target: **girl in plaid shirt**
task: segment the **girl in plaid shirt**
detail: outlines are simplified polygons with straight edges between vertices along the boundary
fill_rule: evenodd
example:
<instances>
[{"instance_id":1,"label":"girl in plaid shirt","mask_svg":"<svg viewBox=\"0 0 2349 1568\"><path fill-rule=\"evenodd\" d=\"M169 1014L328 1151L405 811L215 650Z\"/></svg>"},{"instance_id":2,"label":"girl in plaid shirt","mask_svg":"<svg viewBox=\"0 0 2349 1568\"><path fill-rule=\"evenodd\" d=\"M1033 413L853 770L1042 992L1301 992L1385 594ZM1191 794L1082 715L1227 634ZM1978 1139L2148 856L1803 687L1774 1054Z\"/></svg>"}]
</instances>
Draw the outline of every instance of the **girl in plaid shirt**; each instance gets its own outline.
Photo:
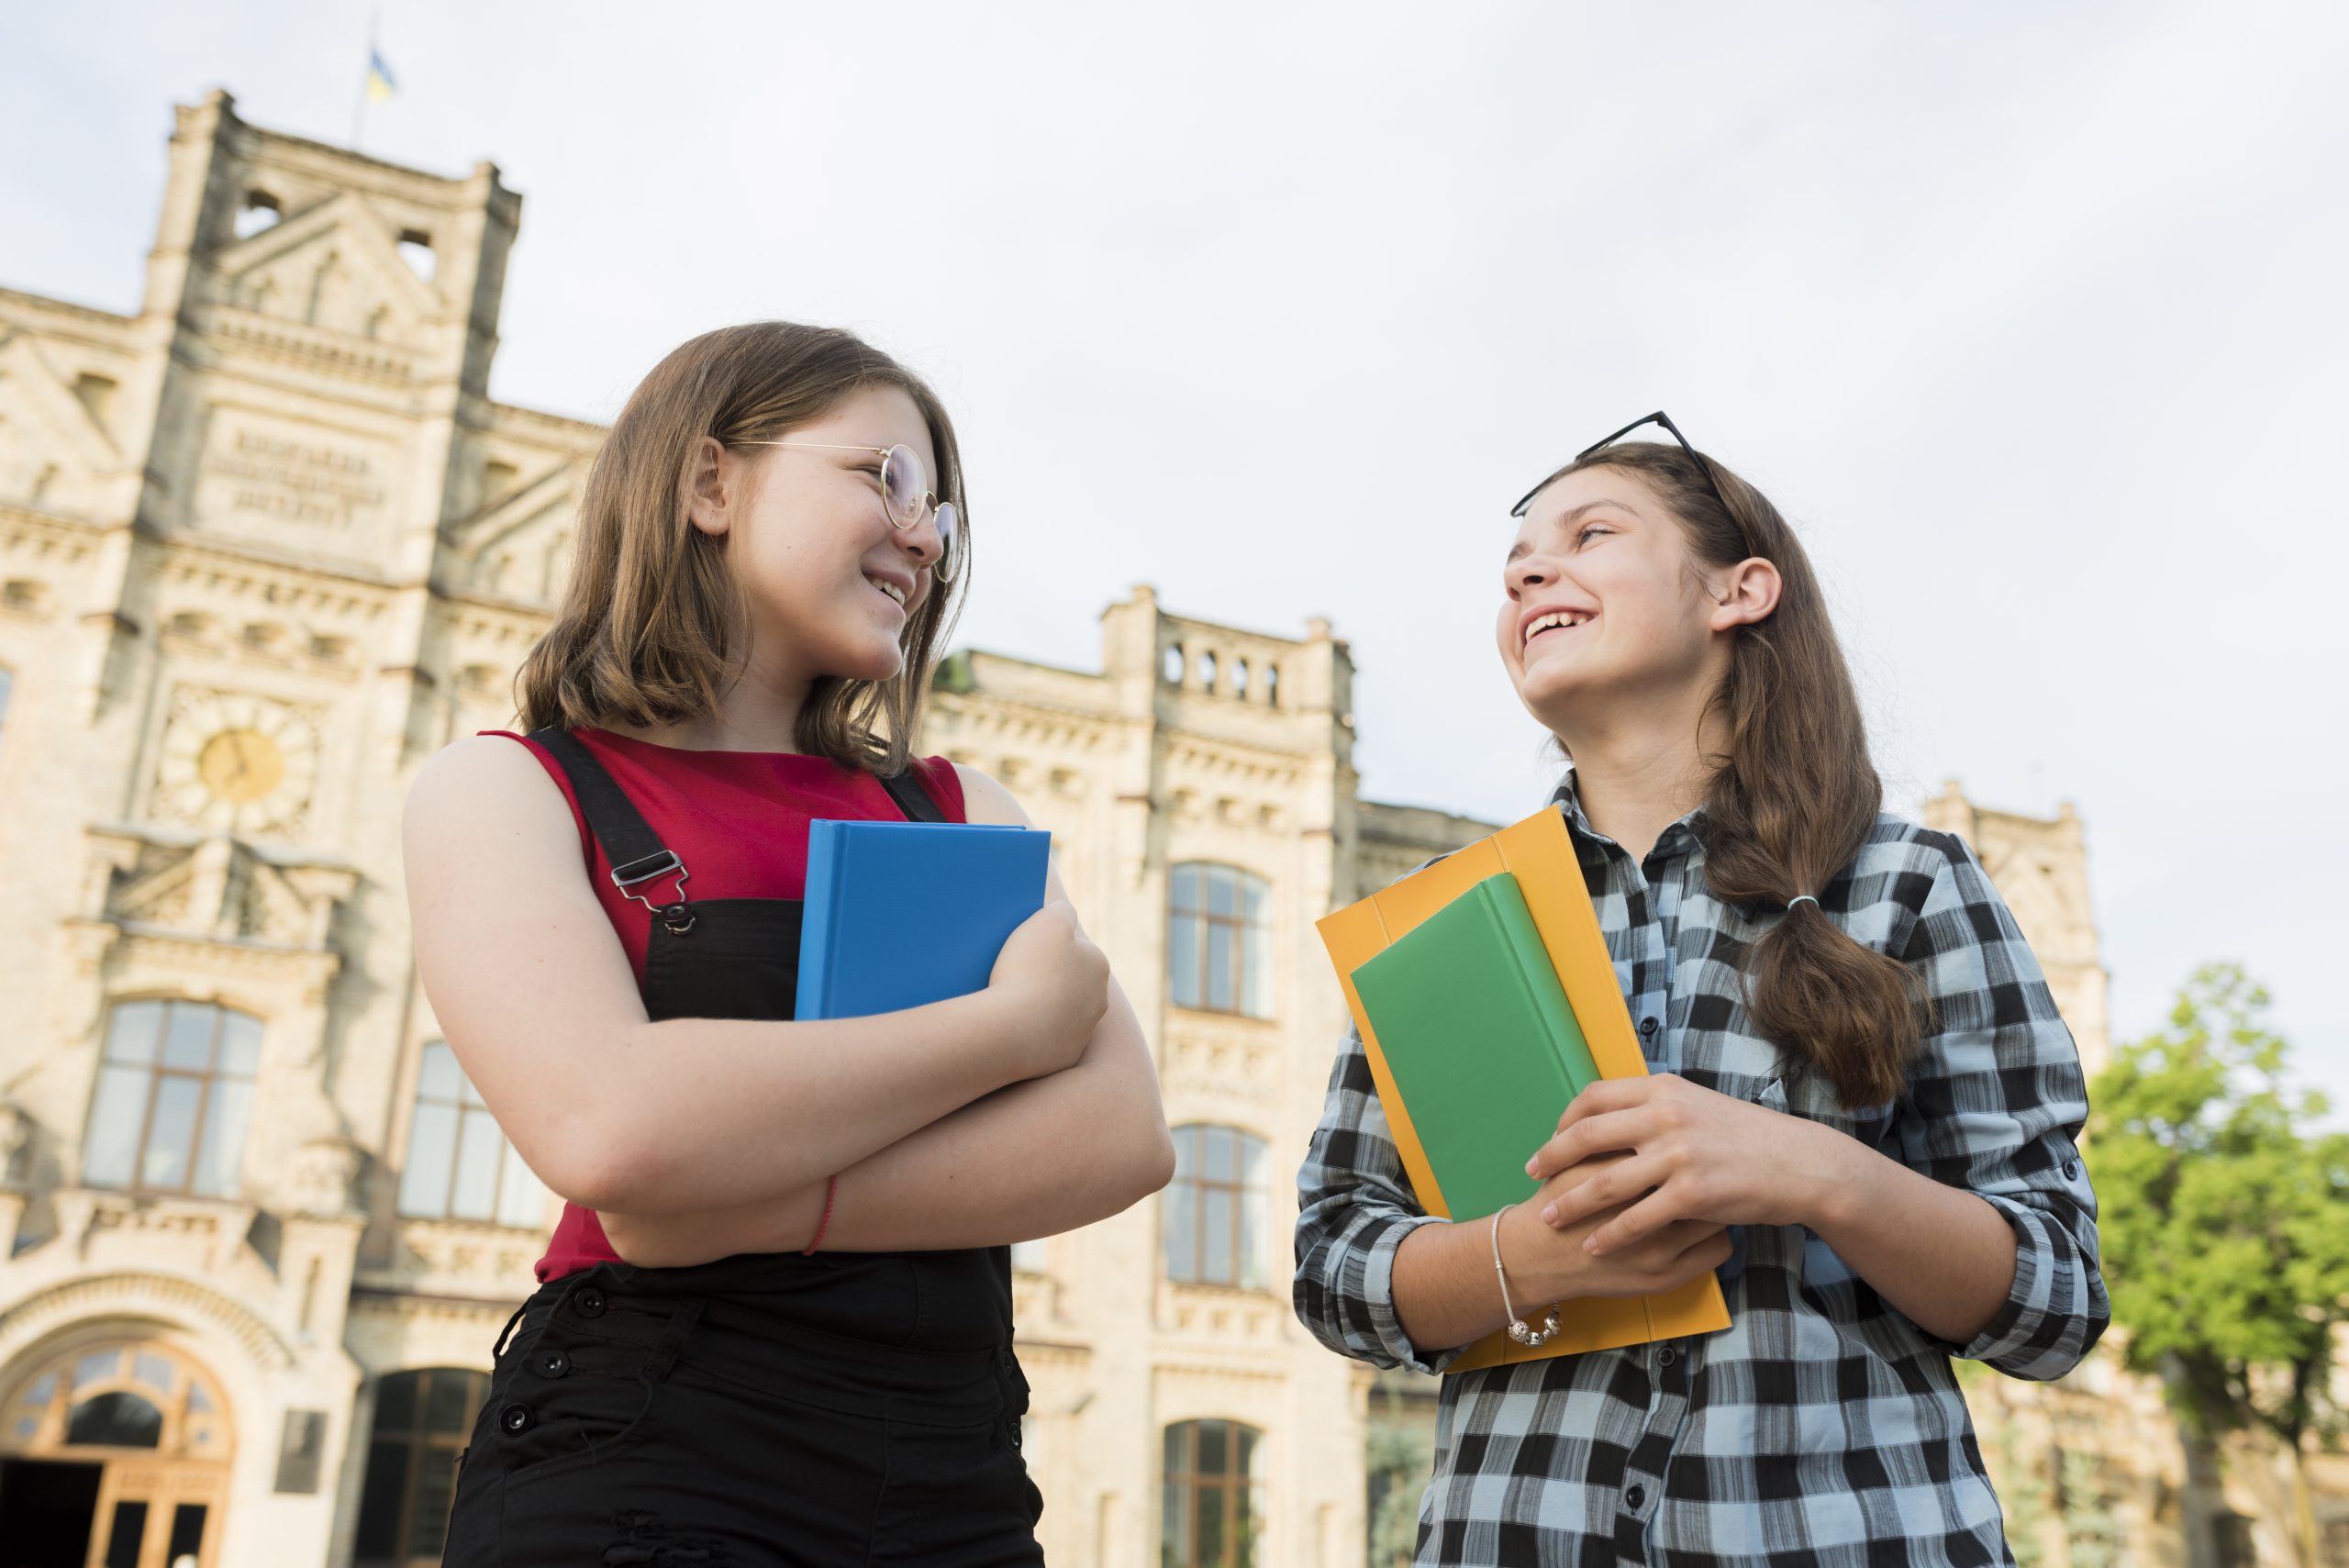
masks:
<instances>
[{"instance_id":1,"label":"girl in plaid shirt","mask_svg":"<svg viewBox=\"0 0 2349 1568\"><path fill-rule=\"evenodd\" d=\"M1584 1296L1657 1294L1715 1269L1733 1320L1723 1332L1464 1373L1443 1380L1433 1475L1422 1506L1418 1562L1499 1568L1761 1561L1781 1568L2012 1562L1951 1358L1976 1359L2024 1379L2063 1376L2098 1340L2110 1316L2097 1256L2094 1195L2075 1148L2087 1109L2078 1054L2011 915L1963 841L1883 813L1854 689L1807 557L1771 503L1654 416L1678 444L1600 442L1520 502L1497 628L1501 660L1529 711L1558 738L1573 766L1558 795L1653 1075L1592 1085L1528 1162L1540 1191L1501 1214L1497 1244L1519 1307ZM1492 1216L1432 1219L1408 1188L1358 1040L1347 1038L1301 1177L1295 1301L1302 1322L1333 1351L1379 1365L1432 1372L1509 1320L1494 1276Z\"/></svg>"}]
</instances>

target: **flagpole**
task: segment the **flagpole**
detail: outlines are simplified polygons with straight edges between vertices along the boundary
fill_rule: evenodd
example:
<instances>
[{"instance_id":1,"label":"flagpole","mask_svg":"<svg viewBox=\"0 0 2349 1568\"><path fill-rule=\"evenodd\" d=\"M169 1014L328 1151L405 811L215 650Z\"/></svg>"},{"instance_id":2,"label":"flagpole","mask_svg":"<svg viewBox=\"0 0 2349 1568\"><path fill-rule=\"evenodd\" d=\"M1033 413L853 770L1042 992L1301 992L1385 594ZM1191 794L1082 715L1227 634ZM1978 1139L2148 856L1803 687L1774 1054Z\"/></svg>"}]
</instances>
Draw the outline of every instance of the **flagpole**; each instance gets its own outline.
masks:
<instances>
[{"instance_id":1,"label":"flagpole","mask_svg":"<svg viewBox=\"0 0 2349 1568\"><path fill-rule=\"evenodd\" d=\"M367 61L362 68L362 80L355 106L351 145L354 151L360 148L367 106L371 95L371 80L378 48L380 8L370 8Z\"/></svg>"}]
</instances>

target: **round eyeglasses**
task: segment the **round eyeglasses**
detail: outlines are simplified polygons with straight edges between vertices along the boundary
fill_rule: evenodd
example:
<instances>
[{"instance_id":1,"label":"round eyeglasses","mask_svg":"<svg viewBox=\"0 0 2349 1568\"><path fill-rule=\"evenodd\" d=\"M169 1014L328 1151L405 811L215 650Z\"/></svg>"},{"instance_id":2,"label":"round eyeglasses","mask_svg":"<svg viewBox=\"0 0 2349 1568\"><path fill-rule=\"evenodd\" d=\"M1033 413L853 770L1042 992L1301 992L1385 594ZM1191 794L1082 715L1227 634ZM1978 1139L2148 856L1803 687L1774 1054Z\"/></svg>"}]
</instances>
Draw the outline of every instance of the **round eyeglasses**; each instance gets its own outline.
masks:
<instances>
[{"instance_id":1,"label":"round eyeglasses","mask_svg":"<svg viewBox=\"0 0 2349 1568\"><path fill-rule=\"evenodd\" d=\"M934 578L941 584L952 582L960 569L963 544L958 507L952 501L940 501L926 484L920 460L910 448L901 443L887 448L787 440L743 440L732 444L866 452L881 459L879 475L885 515L893 526L902 531L917 528L925 517L933 517L941 542L940 555L931 567Z\"/></svg>"}]
</instances>

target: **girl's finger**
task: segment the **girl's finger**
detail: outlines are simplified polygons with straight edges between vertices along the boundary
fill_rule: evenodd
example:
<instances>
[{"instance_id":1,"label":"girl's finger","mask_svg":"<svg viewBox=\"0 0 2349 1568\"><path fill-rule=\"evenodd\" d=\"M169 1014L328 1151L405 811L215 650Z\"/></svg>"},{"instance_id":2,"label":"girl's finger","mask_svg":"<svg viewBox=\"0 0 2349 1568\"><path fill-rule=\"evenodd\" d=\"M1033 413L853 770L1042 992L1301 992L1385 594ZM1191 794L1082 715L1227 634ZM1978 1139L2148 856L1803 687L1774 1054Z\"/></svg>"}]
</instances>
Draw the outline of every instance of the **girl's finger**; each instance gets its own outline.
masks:
<instances>
[{"instance_id":1,"label":"girl's finger","mask_svg":"<svg viewBox=\"0 0 2349 1568\"><path fill-rule=\"evenodd\" d=\"M1541 1210L1542 1218L1554 1229L1564 1229L1608 1208L1618 1207L1642 1195L1663 1180L1664 1173L1653 1162L1634 1157L1612 1165L1555 1198Z\"/></svg>"},{"instance_id":2,"label":"girl's finger","mask_svg":"<svg viewBox=\"0 0 2349 1568\"><path fill-rule=\"evenodd\" d=\"M1576 1121L1546 1141L1527 1162L1527 1174L1542 1181L1594 1155L1621 1150L1636 1150L1638 1138L1645 1129L1645 1122L1637 1106L1611 1111Z\"/></svg>"},{"instance_id":3,"label":"girl's finger","mask_svg":"<svg viewBox=\"0 0 2349 1568\"><path fill-rule=\"evenodd\" d=\"M1573 1098L1561 1115L1556 1130L1561 1133L1579 1121L1596 1116L1644 1104L1653 1084L1653 1078L1598 1080L1586 1086Z\"/></svg>"},{"instance_id":4,"label":"girl's finger","mask_svg":"<svg viewBox=\"0 0 2349 1568\"><path fill-rule=\"evenodd\" d=\"M1686 1217L1679 1210L1679 1196L1666 1186L1656 1190L1615 1218L1599 1227L1584 1242L1585 1249L1591 1256L1603 1256L1631 1244Z\"/></svg>"}]
</instances>

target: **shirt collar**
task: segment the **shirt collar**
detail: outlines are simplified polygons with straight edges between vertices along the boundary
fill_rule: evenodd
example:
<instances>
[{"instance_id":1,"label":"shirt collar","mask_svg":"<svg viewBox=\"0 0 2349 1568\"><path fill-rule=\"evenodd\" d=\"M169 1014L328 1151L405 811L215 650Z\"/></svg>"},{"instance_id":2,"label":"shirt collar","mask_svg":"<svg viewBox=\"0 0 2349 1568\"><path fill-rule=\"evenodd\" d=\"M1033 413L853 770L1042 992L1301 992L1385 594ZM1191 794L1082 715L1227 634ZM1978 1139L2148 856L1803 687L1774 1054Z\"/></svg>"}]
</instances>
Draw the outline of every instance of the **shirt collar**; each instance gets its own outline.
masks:
<instances>
[{"instance_id":1,"label":"shirt collar","mask_svg":"<svg viewBox=\"0 0 2349 1568\"><path fill-rule=\"evenodd\" d=\"M1575 836L1580 840L1620 848L1592 827L1577 793L1575 773L1570 765L1551 797L1551 803L1560 808ZM1698 806L1664 829L1649 858L1702 849L1703 806Z\"/></svg>"}]
</instances>

